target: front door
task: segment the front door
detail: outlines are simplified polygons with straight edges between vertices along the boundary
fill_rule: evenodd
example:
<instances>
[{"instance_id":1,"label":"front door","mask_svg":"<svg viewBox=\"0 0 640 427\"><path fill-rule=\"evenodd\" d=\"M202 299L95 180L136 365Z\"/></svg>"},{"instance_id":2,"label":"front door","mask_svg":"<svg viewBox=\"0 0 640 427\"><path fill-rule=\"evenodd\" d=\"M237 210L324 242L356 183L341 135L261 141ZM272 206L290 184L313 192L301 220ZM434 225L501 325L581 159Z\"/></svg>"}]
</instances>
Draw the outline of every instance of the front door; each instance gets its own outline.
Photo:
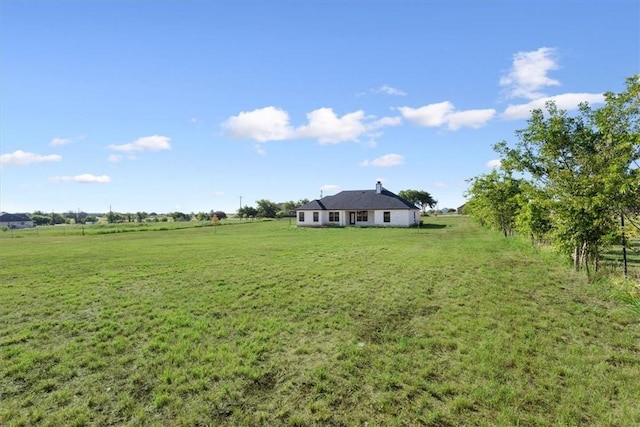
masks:
<instances>
[{"instance_id":1,"label":"front door","mask_svg":"<svg viewBox=\"0 0 640 427\"><path fill-rule=\"evenodd\" d=\"M349 224L351 225L355 225L356 223L356 213L354 212L350 212L349 215Z\"/></svg>"}]
</instances>

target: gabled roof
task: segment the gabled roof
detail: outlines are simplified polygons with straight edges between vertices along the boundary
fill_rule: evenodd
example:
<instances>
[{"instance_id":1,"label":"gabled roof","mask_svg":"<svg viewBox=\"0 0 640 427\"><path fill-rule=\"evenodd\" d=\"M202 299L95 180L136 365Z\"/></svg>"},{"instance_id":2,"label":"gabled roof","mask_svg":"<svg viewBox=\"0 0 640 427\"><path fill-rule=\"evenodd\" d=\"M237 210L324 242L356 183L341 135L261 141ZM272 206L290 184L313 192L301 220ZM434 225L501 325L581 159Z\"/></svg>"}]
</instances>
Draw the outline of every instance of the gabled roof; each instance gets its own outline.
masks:
<instances>
[{"instance_id":1,"label":"gabled roof","mask_svg":"<svg viewBox=\"0 0 640 427\"><path fill-rule=\"evenodd\" d=\"M20 213L21 214L12 214L4 212L0 213L0 222L16 222L31 221L31 219L29 215Z\"/></svg>"},{"instance_id":2,"label":"gabled roof","mask_svg":"<svg viewBox=\"0 0 640 427\"><path fill-rule=\"evenodd\" d=\"M379 194L376 190L359 190L343 191L334 195L325 197L321 199L311 201L296 210L380 210L385 209L389 210L398 209L407 209L418 210L418 208L410 202L383 188Z\"/></svg>"}]
</instances>

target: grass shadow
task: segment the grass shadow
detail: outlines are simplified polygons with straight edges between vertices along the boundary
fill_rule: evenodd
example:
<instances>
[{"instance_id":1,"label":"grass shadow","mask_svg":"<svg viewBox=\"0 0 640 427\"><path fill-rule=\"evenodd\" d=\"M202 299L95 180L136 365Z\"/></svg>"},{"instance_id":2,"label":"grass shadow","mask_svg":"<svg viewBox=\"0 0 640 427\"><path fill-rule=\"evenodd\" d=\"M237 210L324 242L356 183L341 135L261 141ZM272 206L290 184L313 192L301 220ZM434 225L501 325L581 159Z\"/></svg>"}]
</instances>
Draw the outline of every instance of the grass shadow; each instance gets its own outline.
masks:
<instances>
[{"instance_id":1,"label":"grass shadow","mask_svg":"<svg viewBox=\"0 0 640 427\"><path fill-rule=\"evenodd\" d=\"M447 225L445 224L432 224L426 223L428 224L422 224L418 227L421 229L441 229L447 227Z\"/></svg>"}]
</instances>

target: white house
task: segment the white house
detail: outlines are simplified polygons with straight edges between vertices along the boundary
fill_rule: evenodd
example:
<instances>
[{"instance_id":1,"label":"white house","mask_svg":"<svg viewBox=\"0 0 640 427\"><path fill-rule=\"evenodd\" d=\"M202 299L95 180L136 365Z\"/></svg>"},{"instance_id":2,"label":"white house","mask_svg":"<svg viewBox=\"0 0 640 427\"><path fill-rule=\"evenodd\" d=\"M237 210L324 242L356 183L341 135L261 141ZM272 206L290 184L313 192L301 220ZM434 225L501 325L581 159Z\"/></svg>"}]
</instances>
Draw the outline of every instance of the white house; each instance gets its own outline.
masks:
<instances>
[{"instance_id":1,"label":"white house","mask_svg":"<svg viewBox=\"0 0 640 427\"><path fill-rule=\"evenodd\" d=\"M35 226L31 218L26 214L12 214L4 212L0 212L0 228L9 228L13 229L26 228L31 228Z\"/></svg>"},{"instance_id":2,"label":"white house","mask_svg":"<svg viewBox=\"0 0 640 427\"><path fill-rule=\"evenodd\" d=\"M343 191L337 194L312 201L296 209L297 226L306 226L319 227L332 225L341 226L411 227L420 223L420 210L410 202L383 188L381 182L377 181L375 190L361 190Z\"/></svg>"}]
</instances>

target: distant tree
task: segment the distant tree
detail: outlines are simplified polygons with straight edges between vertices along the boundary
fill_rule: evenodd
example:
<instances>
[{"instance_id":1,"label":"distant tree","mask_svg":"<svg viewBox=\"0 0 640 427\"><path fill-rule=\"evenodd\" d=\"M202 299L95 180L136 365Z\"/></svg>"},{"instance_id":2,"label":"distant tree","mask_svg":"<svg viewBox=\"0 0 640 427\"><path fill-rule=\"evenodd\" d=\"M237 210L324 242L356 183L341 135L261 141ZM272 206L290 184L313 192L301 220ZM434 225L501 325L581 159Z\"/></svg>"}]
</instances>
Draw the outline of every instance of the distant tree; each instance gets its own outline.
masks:
<instances>
[{"instance_id":1,"label":"distant tree","mask_svg":"<svg viewBox=\"0 0 640 427\"><path fill-rule=\"evenodd\" d=\"M181 212L175 211L177 212L172 212L168 215L175 221L190 221L191 219L191 215Z\"/></svg>"},{"instance_id":2,"label":"distant tree","mask_svg":"<svg viewBox=\"0 0 640 427\"><path fill-rule=\"evenodd\" d=\"M284 202L282 205L282 215L280 216L285 216L293 214L293 213L297 207L298 207L296 202L292 200L290 201Z\"/></svg>"},{"instance_id":3,"label":"distant tree","mask_svg":"<svg viewBox=\"0 0 640 427\"><path fill-rule=\"evenodd\" d=\"M110 221L108 222L115 223L120 223L124 222L125 218L126 217L122 214L115 212L111 212L109 213Z\"/></svg>"},{"instance_id":4,"label":"distant tree","mask_svg":"<svg viewBox=\"0 0 640 427\"><path fill-rule=\"evenodd\" d=\"M256 202L258 206L257 209L257 216L264 218L275 218L279 209L278 205L276 203L266 199L261 199Z\"/></svg>"},{"instance_id":5,"label":"distant tree","mask_svg":"<svg viewBox=\"0 0 640 427\"><path fill-rule=\"evenodd\" d=\"M202 211L201 211L192 216L198 221L205 221L210 219L211 215L208 214Z\"/></svg>"},{"instance_id":6,"label":"distant tree","mask_svg":"<svg viewBox=\"0 0 640 427\"><path fill-rule=\"evenodd\" d=\"M227 218L227 214L225 212L221 211L212 211L211 216L215 215L216 216L221 220L225 219Z\"/></svg>"},{"instance_id":7,"label":"distant tree","mask_svg":"<svg viewBox=\"0 0 640 427\"><path fill-rule=\"evenodd\" d=\"M148 217L148 215L147 213L142 211L138 211L136 214L137 220L137 222L141 223L142 222Z\"/></svg>"},{"instance_id":8,"label":"distant tree","mask_svg":"<svg viewBox=\"0 0 640 427\"><path fill-rule=\"evenodd\" d=\"M64 224L66 221L64 217L60 214L56 213L52 213L51 217L52 219L52 223L53 225L58 224Z\"/></svg>"},{"instance_id":9,"label":"distant tree","mask_svg":"<svg viewBox=\"0 0 640 427\"><path fill-rule=\"evenodd\" d=\"M32 214L31 217L35 225L50 225L52 220L50 216L43 215L39 214Z\"/></svg>"},{"instance_id":10,"label":"distant tree","mask_svg":"<svg viewBox=\"0 0 640 427\"><path fill-rule=\"evenodd\" d=\"M437 202L428 192L420 190L410 190L403 190L398 193L399 196L409 201L421 209L423 213L426 213L427 208L432 208L436 206Z\"/></svg>"},{"instance_id":11,"label":"distant tree","mask_svg":"<svg viewBox=\"0 0 640 427\"><path fill-rule=\"evenodd\" d=\"M309 200L305 198L306 199L301 199L297 201L290 200L281 204L281 211L279 212L279 216L295 216L295 210L301 206L309 202Z\"/></svg>"},{"instance_id":12,"label":"distant tree","mask_svg":"<svg viewBox=\"0 0 640 427\"><path fill-rule=\"evenodd\" d=\"M241 219L248 215L246 215L246 211L247 207L246 206L244 207L240 207L237 211L237 216Z\"/></svg>"},{"instance_id":13,"label":"distant tree","mask_svg":"<svg viewBox=\"0 0 640 427\"><path fill-rule=\"evenodd\" d=\"M70 210L62 214L62 215L65 219L64 223L70 223L74 222L77 223L77 219L76 212Z\"/></svg>"},{"instance_id":14,"label":"distant tree","mask_svg":"<svg viewBox=\"0 0 640 427\"><path fill-rule=\"evenodd\" d=\"M248 218L255 218L258 214L258 212L256 208L252 207L248 206L250 207L245 207L245 213Z\"/></svg>"}]
</instances>

